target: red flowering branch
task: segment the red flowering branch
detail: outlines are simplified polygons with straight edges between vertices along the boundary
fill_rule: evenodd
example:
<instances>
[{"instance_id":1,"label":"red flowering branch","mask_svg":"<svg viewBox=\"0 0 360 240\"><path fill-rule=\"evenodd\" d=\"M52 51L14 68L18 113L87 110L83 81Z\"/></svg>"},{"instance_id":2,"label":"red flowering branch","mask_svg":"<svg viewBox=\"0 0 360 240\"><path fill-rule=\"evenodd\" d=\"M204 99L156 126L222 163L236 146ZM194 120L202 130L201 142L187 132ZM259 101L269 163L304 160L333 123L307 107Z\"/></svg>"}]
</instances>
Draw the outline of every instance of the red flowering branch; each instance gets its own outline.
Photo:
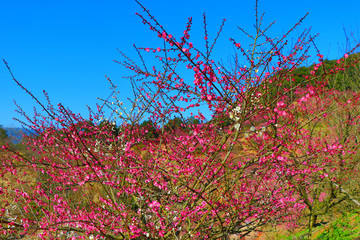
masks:
<instances>
[{"instance_id":1,"label":"red flowering branch","mask_svg":"<svg viewBox=\"0 0 360 240\"><path fill-rule=\"evenodd\" d=\"M129 77L135 94L127 110L117 95L117 86L108 77L113 93L112 98L104 99L96 111L92 109L86 119L59 104L56 110L45 93L47 105L43 104L12 76L17 83L45 110L45 115L36 111L32 119L19 108L19 112L26 118L35 134L27 139L28 152L18 152L3 146L3 160L0 170L6 184L0 188L0 195L4 196L0 214L2 235L35 235L43 239L61 237L107 239L157 238L172 239L220 239L235 234L245 236L271 221L294 222L304 213L308 214L312 227L323 205L327 209L350 199L352 192L338 190L348 186L347 174L356 170L358 163L354 158L357 148L355 135L349 132L358 130L358 113L355 109L359 99L357 92L340 92L327 88L328 77L338 74L350 65L337 66L321 75L316 72L324 63L321 56L319 65L299 82L295 82L293 72L306 60L312 38L306 30L290 51L285 54L286 38L302 22L303 18L281 38L271 38L266 34L270 26L263 28L256 12L255 35L245 34L254 40L249 50L233 39L229 41L246 57L247 65L240 65L239 58L230 69L210 57L225 22L223 22L211 46L204 14L205 44L206 53L202 53L196 43L190 42L191 17L179 38L171 34L138 2L145 15L137 14L156 36L164 41L164 47L134 47L139 56L140 64L121 53L124 59L117 62L134 73ZM328 124L334 119L342 119L328 131L329 138L316 126ZM150 68L143 59L142 54L153 54L157 62ZM206 112L211 114L211 121L205 121ZM184 78L186 71L191 73L192 79ZM148 120L140 124L146 116Z\"/></svg>"}]
</instances>

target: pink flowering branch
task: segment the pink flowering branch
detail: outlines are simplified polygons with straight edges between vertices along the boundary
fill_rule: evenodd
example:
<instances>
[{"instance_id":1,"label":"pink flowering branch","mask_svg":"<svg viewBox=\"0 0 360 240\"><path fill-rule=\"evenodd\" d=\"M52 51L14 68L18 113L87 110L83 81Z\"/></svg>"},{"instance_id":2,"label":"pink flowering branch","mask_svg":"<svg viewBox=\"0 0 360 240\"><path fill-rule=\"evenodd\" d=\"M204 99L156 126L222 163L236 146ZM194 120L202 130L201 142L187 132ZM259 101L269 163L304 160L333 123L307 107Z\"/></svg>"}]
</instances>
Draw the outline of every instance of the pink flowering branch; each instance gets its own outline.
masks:
<instances>
[{"instance_id":1,"label":"pink flowering branch","mask_svg":"<svg viewBox=\"0 0 360 240\"><path fill-rule=\"evenodd\" d=\"M281 223L297 220L307 210L312 223L318 214L319 202L326 202L328 209L350 198L335 188L347 185L345 175L356 169L358 162L353 160L356 149L350 150L356 137L348 132L358 127L358 113L354 109L360 97L354 92L343 95L327 88L328 77L343 70L338 65L330 71L320 75L310 72L301 83L294 83L293 71L306 60L312 38L307 31L300 35L299 40L288 53L284 51L289 34L302 22L303 18L280 39L267 37L268 27L263 28L256 12L255 35L245 33L254 40L250 53L234 39L229 40L246 58L248 66L240 67L239 58L230 69L210 57L223 27L223 22L211 45L204 14L205 44L206 53L199 52L200 46L190 41L191 17L180 37L171 34L138 2L145 15L137 14L165 45L160 47L134 47L139 56L140 64L121 53L124 59L117 62L134 73L129 77L135 95L128 110L118 98L116 85L108 77L113 93L112 98L100 99L102 103L85 118L59 104L57 110L51 103L46 93L47 105L43 104L15 79L7 64L12 77L44 110L45 115L36 111L32 119L19 108L19 112L25 117L35 134L27 138L28 153L15 151L6 146L2 148L4 159L0 169L7 186L0 188L0 194L6 197L1 206L1 230L3 234L21 234L37 236L43 239L60 237L66 234L74 238L92 237L113 239L152 238L214 239L225 238L233 234L244 236L253 231L259 231L264 224L273 221ZM330 131L332 138L328 140L316 130L316 126L332 119L336 103L349 117ZM157 62L151 68L144 61L143 54L153 54ZM186 124L185 119L189 115L199 122ZM205 122L205 112L210 112L212 120ZM192 79L182 77L185 71L191 72ZM149 121L147 125L139 124L146 116ZM324 64L321 58L316 71ZM175 116L182 122L176 126ZM320 192L321 187L326 188L326 192Z\"/></svg>"}]
</instances>

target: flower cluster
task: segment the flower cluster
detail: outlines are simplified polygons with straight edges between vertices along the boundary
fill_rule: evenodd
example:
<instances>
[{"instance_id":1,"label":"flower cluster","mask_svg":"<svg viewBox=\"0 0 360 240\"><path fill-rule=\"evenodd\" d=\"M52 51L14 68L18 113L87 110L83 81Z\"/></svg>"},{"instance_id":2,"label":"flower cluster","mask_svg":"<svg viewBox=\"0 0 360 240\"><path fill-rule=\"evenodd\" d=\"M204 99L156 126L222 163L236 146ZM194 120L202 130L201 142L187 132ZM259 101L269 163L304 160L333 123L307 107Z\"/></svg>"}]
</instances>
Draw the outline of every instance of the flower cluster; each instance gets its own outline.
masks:
<instances>
[{"instance_id":1,"label":"flower cluster","mask_svg":"<svg viewBox=\"0 0 360 240\"><path fill-rule=\"evenodd\" d=\"M55 108L49 103L46 107L38 101L44 111L31 118L19 109L35 134L28 137L26 155L4 146L0 173L7 183L0 187L1 211L1 235L32 235L44 239L62 237L100 239L221 239L233 234L244 236L272 220L278 223L291 222L308 208L314 216L320 214L319 205L329 203L326 207L330 208L334 199L351 199L338 186L346 182L346 175L358 166L356 133L360 130L358 107L360 96L356 91L340 92L326 87L327 76L310 75L302 81L308 81L303 88L292 85L292 71L306 59L308 43L313 40L306 30L291 51L285 55L286 39L303 19L281 38L269 38L258 21L253 39L264 39L263 43L253 43L254 52L245 51L240 43L230 40L248 61L248 67L236 64L229 70L212 58L212 51L224 24L210 45L205 14L204 17L206 53L199 52L197 44L189 41L192 22L190 17L182 36L178 37L167 32L141 4L145 14L138 17L164 42L164 46L136 48L143 64L138 64L123 54L125 61L118 62L135 73L130 78L133 82L134 100L130 100L131 108L127 109L117 95L117 87L109 80L114 92L112 100L107 100L86 118L72 112L60 104ZM160 64L148 68L141 54L153 54ZM324 131L321 127L329 125L334 119L338 120L333 128ZM189 71L194 78L190 79L181 76L182 71ZM210 112L213 119L207 122L204 112ZM341 71L341 67L335 67L331 74ZM185 111L193 117L186 122ZM146 116L149 120L143 125L139 124ZM219 122L225 126L219 130Z\"/></svg>"}]
</instances>

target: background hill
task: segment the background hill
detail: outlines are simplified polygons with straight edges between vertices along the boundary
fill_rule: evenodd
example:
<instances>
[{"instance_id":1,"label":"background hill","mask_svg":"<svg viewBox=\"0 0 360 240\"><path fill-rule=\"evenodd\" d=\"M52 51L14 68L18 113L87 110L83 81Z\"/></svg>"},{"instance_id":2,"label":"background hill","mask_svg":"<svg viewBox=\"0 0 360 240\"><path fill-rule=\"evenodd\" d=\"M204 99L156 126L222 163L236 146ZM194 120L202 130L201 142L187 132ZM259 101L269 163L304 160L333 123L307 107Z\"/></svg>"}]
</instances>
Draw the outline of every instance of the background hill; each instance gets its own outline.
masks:
<instances>
[{"instance_id":1,"label":"background hill","mask_svg":"<svg viewBox=\"0 0 360 240\"><path fill-rule=\"evenodd\" d=\"M12 143L19 143L23 137L24 132L28 131L24 128L3 128L6 130L8 137Z\"/></svg>"}]
</instances>

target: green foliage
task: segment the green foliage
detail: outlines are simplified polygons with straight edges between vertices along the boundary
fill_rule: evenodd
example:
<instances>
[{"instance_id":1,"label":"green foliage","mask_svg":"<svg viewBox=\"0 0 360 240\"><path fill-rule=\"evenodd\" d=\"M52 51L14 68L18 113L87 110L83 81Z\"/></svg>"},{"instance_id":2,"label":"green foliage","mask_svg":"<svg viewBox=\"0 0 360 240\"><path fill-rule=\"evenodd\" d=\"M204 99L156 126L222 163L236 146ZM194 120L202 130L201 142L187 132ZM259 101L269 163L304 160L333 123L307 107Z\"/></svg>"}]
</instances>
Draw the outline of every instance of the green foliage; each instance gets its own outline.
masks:
<instances>
[{"instance_id":1,"label":"green foliage","mask_svg":"<svg viewBox=\"0 0 360 240\"><path fill-rule=\"evenodd\" d=\"M357 64L352 65L348 67L343 71L337 74L335 78L330 81L330 87L343 91L348 90L359 91L360 89L360 53L350 55L345 61L346 66L348 63L353 61L357 59L358 60ZM335 62L337 61L332 61Z\"/></svg>"},{"instance_id":2,"label":"green foliage","mask_svg":"<svg viewBox=\"0 0 360 240\"><path fill-rule=\"evenodd\" d=\"M288 240L301 239L306 239L329 240L349 240L356 239L360 238L360 216L358 211L354 211L350 213L345 213L334 221L330 223L326 224L320 224L316 226L313 230L310 239L309 236L309 229L304 229L300 231L293 234L284 236L285 235L277 235L277 239L284 239Z\"/></svg>"},{"instance_id":3,"label":"green foliage","mask_svg":"<svg viewBox=\"0 0 360 240\"><path fill-rule=\"evenodd\" d=\"M350 55L347 59L343 58L336 60L323 60L323 66L319 66L315 72L315 76L321 76L332 71L337 73L331 76L329 80L328 88L331 88L342 91L349 90L360 91L360 53L355 53ZM292 78L294 86L299 85L304 87L308 84L314 84L314 80L307 81L304 76L310 75L310 72L314 70L315 65L314 64L308 67L299 67L292 71L293 76ZM358 58L358 63L347 67L348 64ZM339 71L338 73L336 69L337 67L344 68L344 71ZM284 87L290 87L290 84L285 83Z\"/></svg>"},{"instance_id":4,"label":"green foliage","mask_svg":"<svg viewBox=\"0 0 360 240\"><path fill-rule=\"evenodd\" d=\"M4 130L0 124L0 140L6 140L8 138L7 131L5 129Z\"/></svg>"},{"instance_id":5,"label":"green foliage","mask_svg":"<svg viewBox=\"0 0 360 240\"><path fill-rule=\"evenodd\" d=\"M157 139L159 136L159 134L156 128L156 127L153 122L149 120L145 120L140 124L140 128L144 131L145 131L145 137L148 139Z\"/></svg>"},{"instance_id":6,"label":"green foliage","mask_svg":"<svg viewBox=\"0 0 360 240\"><path fill-rule=\"evenodd\" d=\"M358 216L354 222L354 219L355 215L359 215L357 214L351 213L353 214L346 214L331 224L332 225L325 230L325 231L318 235L319 236L315 239L324 240L351 240L356 238L360 236L359 229L354 229L360 224Z\"/></svg>"},{"instance_id":7,"label":"green foliage","mask_svg":"<svg viewBox=\"0 0 360 240\"><path fill-rule=\"evenodd\" d=\"M193 117L193 116L189 118L188 118L186 122L187 125L197 125L201 123L201 121L200 120Z\"/></svg>"},{"instance_id":8,"label":"green foliage","mask_svg":"<svg viewBox=\"0 0 360 240\"><path fill-rule=\"evenodd\" d=\"M165 129L167 130L171 130L182 129L184 123L182 119L178 117L174 117L174 118L169 120L167 124L165 125Z\"/></svg>"},{"instance_id":9,"label":"green foliage","mask_svg":"<svg viewBox=\"0 0 360 240\"><path fill-rule=\"evenodd\" d=\"M116 126L115 122L112 123L106 120L103 120L99 125L99 129L111 129L113 136L118 136L121 130L120 127ZM92 122L91 125L93 125Z\"/></svg>"},{"instance_id":10,"label":"green foliage","mask_svg":"<svg viewBox=\"0 0 360 240\"><path fill-rule=\"evenodd\" d=\"M217 116L213 117L209 123L215 124L217 127L222 128L227 127L234 124L235 122L228 116L226 114L222 113L223 114L218 114Z\"/></svg>"}]
</instances>

